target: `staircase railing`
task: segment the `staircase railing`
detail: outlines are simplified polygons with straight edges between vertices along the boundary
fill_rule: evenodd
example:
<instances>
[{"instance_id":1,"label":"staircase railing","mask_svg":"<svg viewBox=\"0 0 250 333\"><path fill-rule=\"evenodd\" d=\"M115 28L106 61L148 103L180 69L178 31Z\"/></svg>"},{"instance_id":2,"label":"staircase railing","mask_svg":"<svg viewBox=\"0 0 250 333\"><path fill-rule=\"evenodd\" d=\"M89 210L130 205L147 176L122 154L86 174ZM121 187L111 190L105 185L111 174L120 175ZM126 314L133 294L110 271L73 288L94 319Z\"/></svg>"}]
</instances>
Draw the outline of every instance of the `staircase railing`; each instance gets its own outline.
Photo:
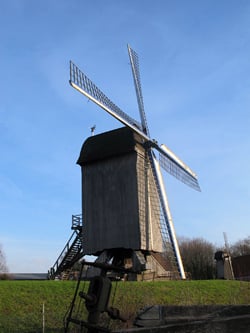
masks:
<instances>
[{"instance_id":1,"label":"staircase railing","mask_svg":"<svg viewBox=\"0 0 250 333\"><path fill-rule=\"evenodd\" d=\"M80 259L82 256L82 246L81 242L82 236L82 215L78 214L80 215L72 215L72 225L71 229L74 230L71 236L63 249L57 259L55 263L50 269L48 272L48 279L54 279L59 275L66 269L68 269L72 267L76 261Z\"/></svg>"},{"instance_id":2,"label":"staircase railing","mask_svg":"<svg viewBox=\"0 0 250 333\"><path fill-rule=\"evenodd\" d=\"M73 230L77 229L82 228L82 215L80 214L76 215L72 215L72 224L71 229Z\"/></svg>"}]
</instances>

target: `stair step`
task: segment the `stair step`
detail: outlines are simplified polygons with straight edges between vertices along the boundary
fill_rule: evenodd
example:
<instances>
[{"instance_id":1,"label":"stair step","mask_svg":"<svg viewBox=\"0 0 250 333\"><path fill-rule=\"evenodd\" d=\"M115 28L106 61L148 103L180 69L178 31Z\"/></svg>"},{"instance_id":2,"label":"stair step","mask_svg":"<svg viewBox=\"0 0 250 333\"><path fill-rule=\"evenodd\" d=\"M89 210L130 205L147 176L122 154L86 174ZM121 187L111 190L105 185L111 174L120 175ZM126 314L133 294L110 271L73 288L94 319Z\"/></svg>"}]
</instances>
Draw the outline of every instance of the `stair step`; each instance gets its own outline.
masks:
<instances>
[{"instance_id":1,"label":"stair step","mask_svg":"<svg viewBox=\"0 0 250 333\"><path fill-rule=\"evenodd\" d=\"M49 272L49 277L52 279L56 276L63 272L65 270L64 267L68 267L66 268L72 267L75 262L81 257L82 245L82 232L78 228L77 232L75 229L74 231L70 238L56 262Z\"/></svg>"}]
</instances>

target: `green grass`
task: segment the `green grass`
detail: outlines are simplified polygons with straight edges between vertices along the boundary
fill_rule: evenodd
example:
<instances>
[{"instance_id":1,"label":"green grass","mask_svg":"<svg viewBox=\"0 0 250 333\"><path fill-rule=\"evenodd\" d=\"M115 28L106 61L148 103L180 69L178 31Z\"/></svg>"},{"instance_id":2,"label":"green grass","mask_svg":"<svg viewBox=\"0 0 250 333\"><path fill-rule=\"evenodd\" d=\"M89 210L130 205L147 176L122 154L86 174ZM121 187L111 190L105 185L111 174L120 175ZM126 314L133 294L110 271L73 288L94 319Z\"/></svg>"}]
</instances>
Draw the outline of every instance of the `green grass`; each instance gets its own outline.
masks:
<instances>
[{"instance_id":1,"label":"green grass","mask_svg":"<svg viewBox=\"0 0 250 333\"><path fill-rule=\"evenodd\" d=\"M0 281L0 333L27 333L42 332L42 309L44 303L45 311L45 333L59 332L63 332L63 319L72 299L75 290L76 282L70 281ZM144 306L156 304L175 305L195 305L218 304L250 304L250 282L214 280L208 281L172 281L150 282L121 282L114 284L113 293L115 293L113 305L120 309L121 313L129 317L133 317L136 312ZM113 294L110 300L113 301Z\"/></svg>"},{"instance_id":2,"label":"green grass","mask_svg":"<svg viewBox=\"0 0 250 333\"><path fill-rule=\"evenodd\" d=\"M0 281L0 333L11 332L23 332L27 333L32 332L42 332L42 315L43 303L45 308L45 323L47 328L46 332L56 332L56 329L62 328L63 324L62 325L63 318L72 299L76 283L74 282L46 281Z\"/></svg>"}]
</instances>

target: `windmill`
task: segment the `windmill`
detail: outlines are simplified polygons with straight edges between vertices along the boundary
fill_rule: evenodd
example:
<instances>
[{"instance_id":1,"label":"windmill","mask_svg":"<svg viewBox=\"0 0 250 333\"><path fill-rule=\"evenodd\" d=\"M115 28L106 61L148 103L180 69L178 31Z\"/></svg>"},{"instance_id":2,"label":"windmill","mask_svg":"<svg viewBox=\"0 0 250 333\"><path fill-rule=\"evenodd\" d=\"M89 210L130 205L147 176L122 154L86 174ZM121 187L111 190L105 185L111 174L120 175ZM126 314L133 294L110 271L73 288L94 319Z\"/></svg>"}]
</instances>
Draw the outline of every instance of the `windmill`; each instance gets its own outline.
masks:
<instances>
[{"instance_id":1,"label":"windmill","mask_svg":"<svg viewBox=\"0 0 250 333\"><path fill-rule=\"evenodd\" d=\"M132 145L139 146L140 154L144 156L144 169L150 170L148 178L145 175L143 179L150 179L148 183L154 183L150 191L150 185L145 186L147 204L144 208L148 211L146 219L151 220L144 223L149 223L146 232L146 238L152 238L155 233L153 213L155 209L159 212L157 220L158 230L162 237L162 241L161 245L162 251L172 251L181 278L185 280L185 274L169 207L160 166L171 175L196 190L200 191L196 174L165 145L159 145L156 140L151 139L146 118L144 107L139 68L139 61L137 53L128 45L128 51L136 93L140 117L140 122L134 119L124 112L109 99L71 60L70 65L70 85L107 112L123 124L126 128L108 135L107 143L113 138L116 139L123 136L125 130L128 141L134 140ZM106 136L100 138L96 138L95 147L97 142L105 142ZM85 157L79 157L78 164L83 165ZM91 142L88 141L83 152L86 156L86 147L91 146ZM155 151L159 152L159 162L156 157ZM155 197L157 201L152 208ZM151 235L147 234L151 227ZM133 224L131 234L135 229ZM139 250L134 248L132 244L132 250ZM92 254L88 249L87 254ZM100 226L99 232L103 231ZM143 247L144 251L148 247ZM116 166L112 169L115 171ZM138 164L138 160L134 163ZM83 182L87 182L86 178ZM142 242L140 237L140 243Z\"/></svg>"}]
</instances>

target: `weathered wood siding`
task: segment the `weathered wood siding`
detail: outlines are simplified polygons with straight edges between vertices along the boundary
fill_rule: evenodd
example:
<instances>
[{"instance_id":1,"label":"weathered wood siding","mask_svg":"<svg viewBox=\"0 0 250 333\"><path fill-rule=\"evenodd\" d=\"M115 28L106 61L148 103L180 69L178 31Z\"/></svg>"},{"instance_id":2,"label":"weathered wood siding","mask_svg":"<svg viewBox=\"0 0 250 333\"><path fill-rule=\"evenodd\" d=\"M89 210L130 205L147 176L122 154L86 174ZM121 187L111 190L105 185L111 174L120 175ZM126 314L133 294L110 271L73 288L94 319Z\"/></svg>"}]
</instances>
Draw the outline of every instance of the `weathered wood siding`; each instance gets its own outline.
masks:
<instances>
[{"instance_id":1,"label":"weathered wood siding","mask_svg":"<svg viewBox=\"0 0 250 333\"><path fill-rule=\"evenodd\" d=\"M162 246L159 217L159 205L151 169L141 142L134 135L131 131L125 128L109 132L89 138L84 144L82 150L78 163L82 166L82 203L84 228L83 237L83 249L85 254L97 254L105 249L120 248L128 248L136 250L145 250L162 251ZM112 142L112 138L116 140L113 146ZM98 148L97 145L103 147L103 150Z\"/></svg>"}]
</instances>

